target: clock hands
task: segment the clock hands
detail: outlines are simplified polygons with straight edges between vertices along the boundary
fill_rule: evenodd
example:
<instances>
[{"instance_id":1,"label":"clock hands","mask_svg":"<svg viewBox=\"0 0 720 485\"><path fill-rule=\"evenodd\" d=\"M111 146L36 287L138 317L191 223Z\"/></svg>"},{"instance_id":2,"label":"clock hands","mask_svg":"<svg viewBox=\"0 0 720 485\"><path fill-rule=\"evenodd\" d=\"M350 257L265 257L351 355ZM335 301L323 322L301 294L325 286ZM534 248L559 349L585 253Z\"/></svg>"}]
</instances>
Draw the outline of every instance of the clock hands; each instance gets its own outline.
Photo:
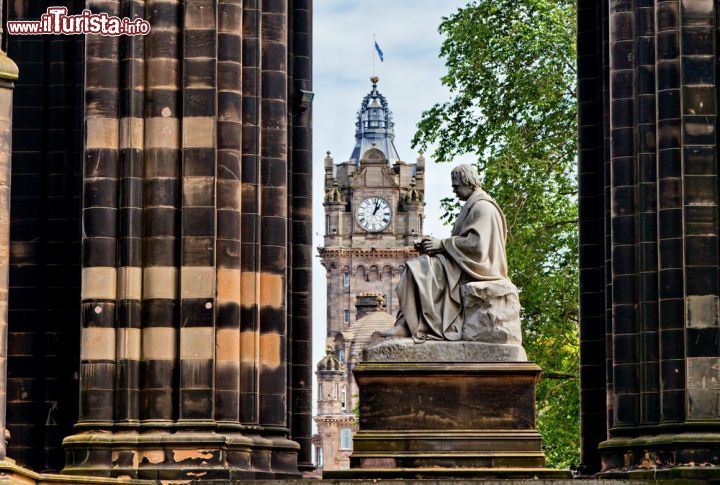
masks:
<instances>
[{"instance_id":1,"label":"clock hands","mask_svg":"<svg viewBox=\"0 0 720 485\"><path fill-rule=\"evenodd\" d=\"M386 201L379 197L369 197L361 202L356 213L356 220L360 226L369 232L378 232L383 230L389 224L391 217L391 209Z\"/></svg>"}]
</instances>

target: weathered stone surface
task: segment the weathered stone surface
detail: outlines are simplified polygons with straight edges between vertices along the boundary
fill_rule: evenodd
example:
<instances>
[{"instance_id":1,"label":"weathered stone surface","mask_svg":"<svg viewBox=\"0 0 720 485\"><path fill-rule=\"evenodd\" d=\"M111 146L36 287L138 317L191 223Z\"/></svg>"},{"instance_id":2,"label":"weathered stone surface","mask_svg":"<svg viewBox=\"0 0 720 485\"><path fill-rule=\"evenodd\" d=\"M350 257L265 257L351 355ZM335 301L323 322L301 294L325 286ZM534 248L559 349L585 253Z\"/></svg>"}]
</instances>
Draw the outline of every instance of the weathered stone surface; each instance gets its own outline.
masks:
<instances>
[{"instance_id":1,"label":"weathered stone surface","mask_svg":"<svg viewBox=\"0 0 720 485\"><path fill-rule=\"evenodd\" d=\"M527 361L526 353L521 345L463 341L437 341L429 340L419 343L410 338L395 338L382 340L366 348L363 353L363 360L367 362L503 362L518 362Z\"/></svg>"},{"instance_id":2,"label":"weathered stone surface","mask_svg":"<svg viewBox=\"0 0 720 485\"><path fill-rule=\"evenodd\" d=\"M353 371L360 391L360 409L359 432L355 435L350 473L326 473L323 477L338 478L413 478L440 477L444 478L485 477L569 477L569 471L545 469L540 434L535 429L535 386L541 369L531 362L446 362L390 362L382 361L362 361ZM455 345L456 350L463 348L462 343L444 342L430 342L434 344ZM393 341L383 341L379 345L386 348ZM426 344L411 344L421 349Z\"/></svg>"},{"instance_id":3,"label":"weathered stone surface","mask_svg":"<svg viewBox=\"0 0 720 485\"><path fill-rule=\"evenodd\" d=\"M462 331L462 340L476 341L489 343L521 345L522 339L520 315L521 308L516 287L508 280L500 280L496 281L482 281L467 283L461 287L461 296L465 315Z\"/></svg>"}]
</instances>

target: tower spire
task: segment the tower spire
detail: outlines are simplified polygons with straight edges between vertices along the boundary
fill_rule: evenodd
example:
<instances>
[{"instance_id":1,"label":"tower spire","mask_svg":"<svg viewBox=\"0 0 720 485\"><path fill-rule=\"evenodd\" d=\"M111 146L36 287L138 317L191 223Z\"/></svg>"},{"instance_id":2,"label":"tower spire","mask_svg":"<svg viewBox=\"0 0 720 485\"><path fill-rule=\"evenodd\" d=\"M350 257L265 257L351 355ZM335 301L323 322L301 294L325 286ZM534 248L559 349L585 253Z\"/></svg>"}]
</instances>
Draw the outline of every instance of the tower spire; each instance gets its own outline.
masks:
<instances>
[{"instance_id":1,"label":"tower spire","mask_svg":"<svg viewBox=\"0 0 720 485\"><path fill-rule=\"evenodd\" d=\"M355 135L356 143L350 158L357 165L365 152L373 147L382 151L391 165L397 162L400 158L394 145L394 124L387 100L378 90L379 76L370 77L371 85L371 91L364 97L356 119L356 131Z\"/></svg>"}]
</instances>

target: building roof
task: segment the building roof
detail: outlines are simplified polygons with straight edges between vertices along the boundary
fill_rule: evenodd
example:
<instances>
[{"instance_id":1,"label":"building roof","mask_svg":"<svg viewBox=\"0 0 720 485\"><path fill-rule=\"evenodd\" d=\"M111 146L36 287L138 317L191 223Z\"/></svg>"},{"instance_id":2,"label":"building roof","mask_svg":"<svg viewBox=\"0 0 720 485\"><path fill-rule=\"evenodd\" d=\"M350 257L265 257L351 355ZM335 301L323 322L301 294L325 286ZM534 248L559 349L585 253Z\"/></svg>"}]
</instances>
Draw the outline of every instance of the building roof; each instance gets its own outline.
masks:
<instances>
[{"instance_id":1,"label":"building roof","mask_svg":"<svg viewBox=\"0 0 720 485\"><path fill-rule=\"evenodd\" d=\"M358 165L363 154L374 147L381 150L391 165L400 160L400 158L394 145L394 124L387 100L377 89L378 77L371 78L372 89L363 99L362 103L357 115L355 136L356 142L350 160Z\"/></svg>"},{"instance_id":2,"label":"building roof","mask_svg":"<svg viewBox=\"0 0 720 485\"><path fill-rule=\"evenodd\" d=\"M351 334L352 340L349 353L349 361L358 363L361 359L362 350L372 341L372 335L376 332L380 332L391 328L395 323L396 319L384 310L376 310L359 319L348 328L345 334Z\"/></svg>"}]
</instances>

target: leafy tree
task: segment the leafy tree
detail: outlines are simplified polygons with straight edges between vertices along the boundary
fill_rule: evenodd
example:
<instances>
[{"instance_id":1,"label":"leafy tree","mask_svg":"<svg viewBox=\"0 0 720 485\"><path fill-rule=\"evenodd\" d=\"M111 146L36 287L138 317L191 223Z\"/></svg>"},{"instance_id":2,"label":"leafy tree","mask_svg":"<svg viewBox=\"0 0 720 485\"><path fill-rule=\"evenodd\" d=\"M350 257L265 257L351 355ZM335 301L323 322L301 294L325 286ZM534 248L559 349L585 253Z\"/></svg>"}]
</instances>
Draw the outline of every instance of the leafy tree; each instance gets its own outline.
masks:
<instances>
[{"instance_id":1,"label":"leafy tree","mask_svg":"<svg viewBox=\"0 0 720 485\"><path fill-rule=\"evenodd\" d=\"M577 222L575 161L576 147L575 54L575 0L475 0L442 21L439 31L446 36L441 49L448 71L441 81L450 89L450 100L435 105L423 113L412 145L424 150L433 145L436 162L449 162L461 155L473 154L487 190L504 209L509 228L508 253L510 276L520 290L525 346L529 354L544 370L537 397L538 427L543 436L548 466L571 467L577 465L579 452L578 330ZM446 199L443 203L446 221L453 221L459 207L457 201Z\"/></svg>"}]
</instances>

